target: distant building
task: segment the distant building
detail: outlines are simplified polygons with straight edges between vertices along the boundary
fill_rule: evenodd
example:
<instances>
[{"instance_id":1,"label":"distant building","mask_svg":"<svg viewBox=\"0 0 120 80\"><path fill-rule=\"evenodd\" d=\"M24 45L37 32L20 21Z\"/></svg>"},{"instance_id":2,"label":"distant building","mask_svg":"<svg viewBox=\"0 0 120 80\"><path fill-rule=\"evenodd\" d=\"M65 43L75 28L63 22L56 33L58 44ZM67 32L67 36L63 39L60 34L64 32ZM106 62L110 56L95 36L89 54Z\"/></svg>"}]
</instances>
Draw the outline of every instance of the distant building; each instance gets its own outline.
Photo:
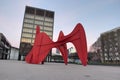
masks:
<instances>
[{"instance_id":1,"label":"distant building","mask_svg":"<svg viewBox=\"0 0 120 80\"><path fill-rule=\"evenodd\" d=\"M113 29L109 31L102 33L100 37L101 37L101 48L103 55L102 54L103 60L106 64L107 63L120 64L120 27Z\"/></svg>"},{"instance_id":2,"label":"distant building","mask_svg":"<svg viewBox=\"0 0 120 80\"><path fill-rule=\"evenodd\" d=\"M60 53L59 49L56 49L56 53L59 54L60 54Z\"/></svg>"},{"instance_id":3,"label":"distant building","mask_svg":"<svg viewBox=\"0 0 120 80\"><path fill-rule=\"evenodd\" d=\"M91 62L102 62L103 58L102 56L101 58L102 53L101 52L101 38L99 37L96 42L95 42L92 44L88 53L88 61Z\"/></svg>"},{"instance_id":4,"label":"distant building","mask_svg":"<svg viewBox=\"0 0 120 80\"><path fill-rule=\"evenodd\" d=\"M68 62L73 63L81 63L81 61L80 61L76 50L75 47L70 47L68 50Z\"/></svg>"},{"instance_id":5,"label":"distant building","mask_svg":"<svg viewBox=\"0 0 120 80\"><path fill-rule=\"evenodd\" d=\"M32 47L34 43L34 41L36 30L36 26L38 25L40 26L40 30L41 32L45 32L51 39L53 38L53 34L54 18L54 12L52 11L38 8L30 7L31 6L26 6L24 17L22 29L20 44L20 48L18 61L19 59L20 61L22 56L24 58L30 50ZM51 53L50 53L47 58L47 61L50 61Z\"/></svg>"},{"instance_id":6,"label":"distant building","mask_svg":"<svg viewBox=\"0 0 120 80\"><path fill-rule=\"evenodd\" d=\"M77 52L75 51L77 50L73 47L71 47L67 49L68 53L69 54ZM56 53L60 54L61 52L60 53L59 49L56 49Z\"/></svg>"},{"instance_id":7,"label":"distant building","mask_svg":"<svg viewBox=\"0 0 120 80\"><path fill-rule=\"evenodd\" d=\"M11 47L10 60L18 60L19 50L19 49L15 47Z\"/></svg>"},{"instance_id":8,"label":"distant building","mask_svg":"<svg viewBox=\"0 0 120 80\"><path fill-rule=\"evenodd\" d=\"M11 44L9 42L5 36L1 33L0 34L0 59L9 59L10 57Z\"/></svg>"},{"instance_id":9,"label":"distant building","mask_svg":"<svg viewBox=\"0 0 120 80\"><path fill-rule=\"evenodd\" d=\"M117 28L113 29L105 32L101 34L99 39L92 45L89 52L93 52L97 54L98 54L98 58L99 56L102 63L116 64L120 64L120 27Z\"/></svg>"},{"instance_id":10,"label":"distant building","mask_svg":"<svg viewBox=\"0 0 120 80\"><path fill-rule=\"evenodd\" d=\"M68 54L75 53L76 51L77 50L73 47L70 47L68 50Z\"/></svg>"}]
</instances>

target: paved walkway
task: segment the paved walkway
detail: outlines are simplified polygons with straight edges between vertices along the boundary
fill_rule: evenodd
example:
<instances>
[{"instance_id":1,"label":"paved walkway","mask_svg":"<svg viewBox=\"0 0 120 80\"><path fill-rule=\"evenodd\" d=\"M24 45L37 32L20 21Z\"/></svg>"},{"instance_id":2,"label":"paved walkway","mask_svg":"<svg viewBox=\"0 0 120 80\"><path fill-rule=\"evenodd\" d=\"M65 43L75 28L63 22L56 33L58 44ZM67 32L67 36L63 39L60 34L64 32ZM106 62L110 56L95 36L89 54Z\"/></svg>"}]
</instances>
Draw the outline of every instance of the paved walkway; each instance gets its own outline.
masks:
<instances>
[{"instance_id":1,"label":"paved walkway","mask_svg":"<svg viewBox=\"0 0 120 80\"><path fill-rule=\"evenodd\" d=\"M18 61L4 60L0 60L0 80L120 80L120 66L97 66L89 65L85 67L81 65L69 64L67 66L62 63L46 63L43 65L28 64L22 61Z\"/></svg>"}]
</instances>

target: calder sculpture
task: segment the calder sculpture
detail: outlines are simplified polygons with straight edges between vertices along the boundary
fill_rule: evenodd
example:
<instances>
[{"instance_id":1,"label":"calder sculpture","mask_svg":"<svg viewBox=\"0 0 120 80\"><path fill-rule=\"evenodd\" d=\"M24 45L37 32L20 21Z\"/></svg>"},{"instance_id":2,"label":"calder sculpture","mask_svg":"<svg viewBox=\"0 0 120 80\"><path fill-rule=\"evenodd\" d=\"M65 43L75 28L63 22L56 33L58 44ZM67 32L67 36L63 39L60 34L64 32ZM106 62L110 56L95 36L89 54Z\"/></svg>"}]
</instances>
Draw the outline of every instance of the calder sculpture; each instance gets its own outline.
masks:
<instances>
[{"instance_id":1,"label":"calder sculpture","mask_svg":"<svg viewBox=\"0 0 120 80\"><path fill-rule=\"evenodd\" d=\"M28 54L25 59L27 63L38 64L42 62L46 57L51 49L51 48L55 48L59 49L61 53L65 64L67 65L68 52L67 49L66 43L69 42L73 43L73 44L75 47L79 58L84 66L88 65L87 64L87 45L85 32L83 27L79 22L74 29L70 34L66 35L64 35L62 31L60 31L58 39L56 42L53 42L46 33L42 32L40 32L40 29L38 25L36 28L36 34L34 44L31 50Z\"/></svg>"}]
</instances>

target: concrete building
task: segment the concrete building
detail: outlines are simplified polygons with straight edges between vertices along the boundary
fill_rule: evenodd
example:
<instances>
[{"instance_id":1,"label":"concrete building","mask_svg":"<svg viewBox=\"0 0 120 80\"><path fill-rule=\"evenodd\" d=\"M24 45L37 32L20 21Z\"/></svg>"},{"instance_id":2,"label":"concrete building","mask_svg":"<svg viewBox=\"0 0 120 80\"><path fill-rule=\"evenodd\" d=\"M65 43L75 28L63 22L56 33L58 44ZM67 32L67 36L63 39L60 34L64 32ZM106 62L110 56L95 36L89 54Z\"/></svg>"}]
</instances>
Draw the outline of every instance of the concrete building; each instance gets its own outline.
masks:
<instances>
[{"instance_id":1,"label":"concrete building","mask_svg":"<svg viewBox=\"0 0 120 80\"><path fill-rule=\"evenodd\" d=\"M10 53L11 45L5 36L1 33L0 34L0 59L9 59L10 57Z\"/></svg>"},{"instance_id":2,"label":"concrete building","mask_svg":"<svg viewBox=\"0 0 120 80\"><path fill-rule=\"evenodd\" d=\"M54 12L49 10L41 9L28 6L26 6L24 17L22 29L21 35L20 46L19 56L18 60L21 60L21 56L22 57L24 58L30 50L32 47L34 43L34 41L36 30L36 26L38 25L40 26L40 30L41 32L45 32L51 39L53 38L53 34L54 18ZM47 58L47 61L51 61L50 60L51 53L50 53Z\"/></svg>"},{"instance_id":3,"label":"concrete building","mask_svg":"<svg viewBox=\"0 0 120 80\"><path fill-rule=\"evenodd\" d=\"M100 59L102 63L113 64L120 64L120 27L116 27L118 28L115 28L111 30L105 32L101 34L99 38L91 47L89 52L92 53L90 52L97 53L94 55L98 54L98 56Z\"/></svg>"},{"instance_id":4,"label":"concrete building","mask_svg":"<svg viewBox=\"0 0 120 80\"><path fill-rule=\"evenodd\" d=\"M120 64L120 27L113 29L109 31L102 33L100 37L101 37L101 48L103 55L102 54L103 60L106 64L107 63Z\"/></svg>"},{"instance_id":5,"label":"concrete building","mask_svg":"<svg viewBox=\"0 0 120 80\"><path fill-rule=\"evenodd\" d=\"M18 60L19 49L15 47L11 47L10 60Z\"/></svg>"}]
</instances>

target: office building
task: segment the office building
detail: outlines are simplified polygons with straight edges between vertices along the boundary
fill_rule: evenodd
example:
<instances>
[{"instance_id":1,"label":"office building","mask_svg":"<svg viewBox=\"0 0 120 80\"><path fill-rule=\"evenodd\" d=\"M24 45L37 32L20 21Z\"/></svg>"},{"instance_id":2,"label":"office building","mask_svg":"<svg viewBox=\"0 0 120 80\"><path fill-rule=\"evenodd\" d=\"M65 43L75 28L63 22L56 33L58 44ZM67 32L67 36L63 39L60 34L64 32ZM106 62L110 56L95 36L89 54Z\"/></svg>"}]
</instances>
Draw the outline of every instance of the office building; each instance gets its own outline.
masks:
<instances>
[{"instance_id":1,"label":"office building","mask_svg":"<svg viewBox=\"0 0 120 80\"><path fill-rule=\"evenodd\" d=\"M24 59L24 58L28 53L32 47L34 43L34 41L36 30L36 26L38 25L40 26L40 30L41 32L45 32L51 39L53 38L53 34L54 18L54 11L47 10L43 9L36 8L28 6L26 6L24 17L22 29L20 43L20 47L19 56L18 60ZM50 58L51 54L49 54L47 59L48 59L49 62L50 60Z\"/></svg>"},{"instance_id":2,"label":"office building","mask_svg":"<svg viewBox=\"0 0 120 80\"><path fill-rule=\"evenodd\" d=\"M98 56L99 58L100 59L102 63L111 64L120 64L120 27L116 27L118 28L115 28L111 30L105 32L101 34L99 38L91 47L89 52L96 53L96 54L93 55L96 55L97 54L97 58ZM92 57L95 58L96 58L96 56Z\"/></svg>"},{"instance_id":3,"label":"office building","mask_svg":"<svg viewBox=\"0 0 120 80\"><path fill-rule=\"evenodd\" d=\"M5 36L1 33L0 34L0 59L10 59L11 46L10 42L9 42Z\"/></svg>"},{"instance_id":4,"label":"office building","mask_svg":"<svg viewBox=\"0 0 120 80\"><path fill-rule=\"evenodd\" d=\"M113 29L109 31L105 32L101 34L101 48L103 55L102 55L104 63L111 63L116 64L120 64L120 27Z\"/></svg>"}]
</instances>

